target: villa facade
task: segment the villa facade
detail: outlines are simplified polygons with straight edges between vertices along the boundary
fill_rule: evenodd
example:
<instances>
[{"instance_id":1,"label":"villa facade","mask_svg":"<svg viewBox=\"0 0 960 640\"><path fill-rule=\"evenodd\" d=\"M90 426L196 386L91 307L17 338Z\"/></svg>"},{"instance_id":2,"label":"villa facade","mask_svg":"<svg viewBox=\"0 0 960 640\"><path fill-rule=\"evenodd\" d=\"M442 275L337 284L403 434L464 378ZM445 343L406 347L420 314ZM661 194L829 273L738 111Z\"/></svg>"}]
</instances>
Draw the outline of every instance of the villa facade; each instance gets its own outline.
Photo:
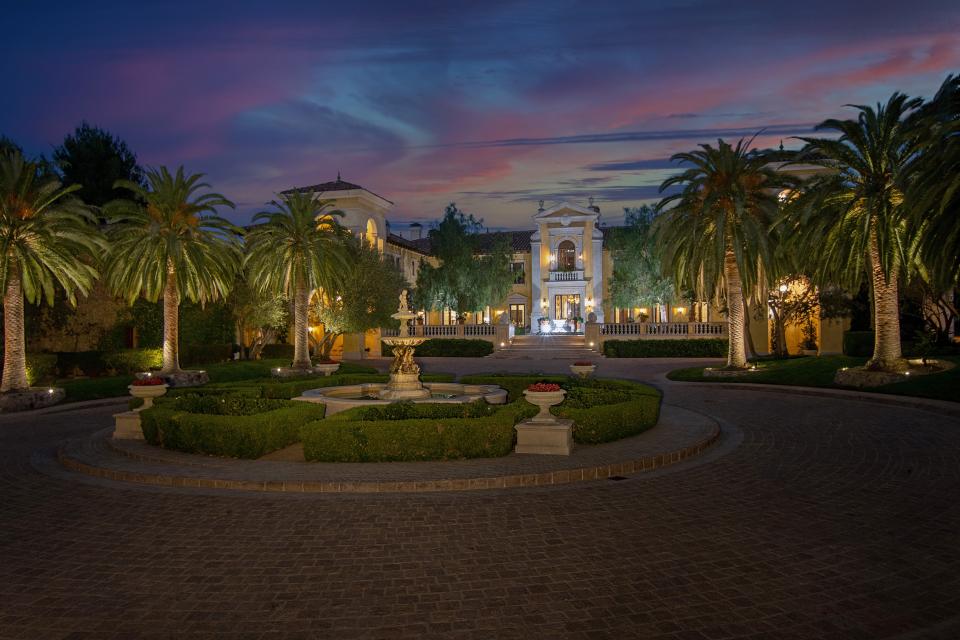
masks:
<instances>
[{"instance_id":1,"label":"villa facade","mask_svg":"<svg viewBox=\"0 0 960 640\"><path fill-rule=\"evenodd\" d=\"M542 203L531 215L531 230L509 232L515 280L510 293L499 305L466 315L465 329L455 330L458 320L452 310L419 310L429 335L479 337L499 342L493 327L506 315L517 332L561 333L582 330L585 319L595 318L601 340L608 339L725 337L726 317L713 302L697 300L672 300L644 307L624 309L609 305L609 286L615 261L605 241L613 227L603 226L600 209L590 200L586 206L566 201L545 209ZM297 189L313 191L345 213L340 223L373 246L396 265L413 288L421 264L438 264L431 250L429 237L415 224L413 238L391 233L386 217L394 203L361 186L341 179ZM844 320L815 320L820 353L841 352ZM342 350L345 356L378 355L381 332L370 332L365 336L345 336ZM751 317L749 329L756 352L762 354L770 352L769 317ZM791 352L800 352L800 330L788 326L786 339ZM493 240L496 234L480 234L480 247Z\"/></svg>"}]
</instances>

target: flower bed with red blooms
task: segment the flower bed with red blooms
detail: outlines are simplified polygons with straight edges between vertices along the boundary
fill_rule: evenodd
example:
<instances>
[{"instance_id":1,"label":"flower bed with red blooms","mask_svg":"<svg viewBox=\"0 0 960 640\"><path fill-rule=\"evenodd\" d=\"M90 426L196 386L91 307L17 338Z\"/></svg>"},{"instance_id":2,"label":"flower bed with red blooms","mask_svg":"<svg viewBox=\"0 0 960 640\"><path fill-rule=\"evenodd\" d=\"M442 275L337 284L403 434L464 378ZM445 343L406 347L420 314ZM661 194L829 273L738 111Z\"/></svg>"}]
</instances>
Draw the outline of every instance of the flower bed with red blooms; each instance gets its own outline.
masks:
<instances>
[{"instance_id":1,"label":"flower bed with red blooms","mask_svg":"<svg viewBox=\"0 0 960 640\"><path fill-rule=\"evenodd\" d=\"M546 383L535 383L528 386L526 390L533 392L556 392L561 390L560 384Z\"/></svg>"},{"instance_id":2,"label":"flower bed with red blooms","mask_svg":"<svg viewBox=\"0 0 960 640\"><path fill-rule=\"evenodd\" d=\"M578 361L574 363L574 366L594 366L592 362L586 361Z\"/></svg>"},{"instance_id":3,"label":"flower bed with red blooms","mask_svg":"<svg viewBox=\"0 0 960 640\"><path fill-rule=\"evenodd\" d=\"M157 386L165 384L165 380L159 377L149 377L147 378L137 379L130 383L134 386Z\"/></svg>"}]
</instances>

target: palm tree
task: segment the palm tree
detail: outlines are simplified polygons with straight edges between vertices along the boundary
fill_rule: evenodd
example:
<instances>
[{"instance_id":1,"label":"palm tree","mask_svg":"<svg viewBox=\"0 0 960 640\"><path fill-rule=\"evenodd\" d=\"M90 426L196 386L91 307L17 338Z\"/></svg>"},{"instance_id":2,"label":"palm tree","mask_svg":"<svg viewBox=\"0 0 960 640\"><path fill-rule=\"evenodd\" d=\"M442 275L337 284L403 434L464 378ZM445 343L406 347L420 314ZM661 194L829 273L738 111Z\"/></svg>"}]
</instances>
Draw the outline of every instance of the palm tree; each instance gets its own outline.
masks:
<instances>
[{"instance_id":1,"label":"palm tree","mask_svg":"<svg viewBox=\"0 0 960 640\"><path fill-rule=\"evenodd\" d=\"M105 276L108 286L131 304L141 295L151 302L162 296L164 308L163 374L179 373L179 304L183 297L203 303L224 299L233 283L241 261L239 229L214 213L219 206L233 207L233 203L218 193L197 194L211 186L202 181L203 174L186 175L182 166L173 175L166 167L146 170L146 186L125 180L118 180L114 187L132 190L137 200L116 200L104 207L111 221L107 234L112 244L108 257Z\"/></svg>"},{"instance_id":2,"label":"palm tree","mask_svg":"<svg viewBox=\"0 0 960 640\"><path fill-rule=\"evenodd\" d=\"M875 325L874 353L867 365L870 370L901 371L909 366L902 357L900 338L898 278L908 264L909 242L906 225L905 189L908 178L907 169L916 149L916 138L906 116L922 102L895 92L885 104L875 106L850 105L858 110L858 118L845 120L829 119L817 126L817 131L831 131L841 134L836 138L800 137L806 144L795 160L822 166L830 171L811 180L790 206L794 238L810 257L817 284L836 283L854 289L859 286L866 271L872 289Z\"/></svg>"},{"instance_id":3,"label":"palm tree","mask_svg":"<svg viewBox=\"0 0 960 640\"><path fill-rule=\"evenodd\" d=\"M762 270L773 262L775 246L770 231L779 209L778 195L783 189L796 187L796 180L772 168L770 154L750 149L752 141L741 140L734 146L720 139L716 147L704 143L699 150L674 155L671 159L692 165L689 169L664 181L660 188L661 193L675 185L683 187L679 192L662 199L656 207L664 212L656 222L658 242L662 246L664 266L673 272L678 290L693 289L700 295L725 294L729 327L728 369L746 367L745 336L746 325L744 289L754 290L763 277Z\"/></svg>"},{"instance_id":4,"label":"palm tree","mask_svg":"<svg viewBox=\"0 0 960 640\"><path fill-rule=\"evenodd\" d=\"M82 203L70 194L80 188L78 184L64 188L55 176L42 170L37 164L25 161L21 153L15 149L0 154L0 242L3 246L0 261L0 284L4 291L4 356L1 392L21 390L29 387L26 368L24 326L24 299L37 304L42 300L52 305L56 289L61 287L71 304L76 304L76 292L87 294L98 274L92 263L95 255L106 246L96 227L96 219Z\"/></svg>"},{"instance_id":5,"label":"palm tree","mask_svg":"<svg viewBox=\"0 0 960 640\"><path fill-rule=\"evenodd\" d=\"M942 291L956 287L960 271L960 75L949 75L934 98L917 110L912 117L919 139L919 151L910 165L911 180L907 192L907 202L911 217L911 225L916 234L918 252L933 284Z\"/></svg>"},{"instance_id":6,"label":"palm tree","mask_svg":"<svg viewBox=\"0 0 960 640\"><path fill-rule=\"evenodd\" d=\"M294 303L294 317L295 349L292 367L308 370L312 366L309 351L308 324L309 302L314 291L318 289L335 290L345 266L341 228L336 220L343 212L330 209L333 202L319 199L316 193L293 191L271 202L273 210L259 213L252 219L256 226L247 234L247 252L245 264L251 282L265 293L277 294L281 292L292 298Z\"/></svg>"}]
</instances>

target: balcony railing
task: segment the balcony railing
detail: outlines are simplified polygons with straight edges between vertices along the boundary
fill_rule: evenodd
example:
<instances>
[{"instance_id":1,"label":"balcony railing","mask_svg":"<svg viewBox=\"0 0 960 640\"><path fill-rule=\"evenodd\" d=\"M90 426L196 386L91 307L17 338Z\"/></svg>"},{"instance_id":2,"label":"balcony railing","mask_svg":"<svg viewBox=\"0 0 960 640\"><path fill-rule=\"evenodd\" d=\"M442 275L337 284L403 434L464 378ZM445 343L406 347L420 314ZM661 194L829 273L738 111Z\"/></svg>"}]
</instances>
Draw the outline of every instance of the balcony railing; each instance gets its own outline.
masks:
<instances>
[{"instance_id":1,"label":"balcony railing","mask_svg":"<svg viewBox=\"0 0 960 640\"><path fill-rule=\"evenodd\" d=\"M582 281L584 278L584 270L568 270L566 271L550 271L549 280L555 282Z\"/></svg>"},{"instance_id":2,"label":"balcony railing","mask_svg":"<svg viewBox=\"0 0 960 640\"><path fill-rule=\"evenodd\" d=\"M457 325L423 325L423 335L428 337L447 336L456 336L457 332Z\"/></svg>"},{"instance_id":3,"label":"balcony railing","mask_svg":"<svg viewBox=\"0 0 960 640\"><path fill-rule=\"evenodd\" d=\"M495 335L496 333L495 325L483 324L481 325L464 325L464 336L482 336Z\"/></svg>"},{"instance_id":4,"label":"balcony railing","mask_svg":"<svg viewBox=\"0 0 960 640\"><path fill-rule=\"evenodd\" d=\"M699 322L683 323L673 322L671 323L607 323L600 325L600 334L607 336L649 336L653 337L664 336L711 337L722 337L727 335L727 322Z\"/></svg>"}]
</instances>

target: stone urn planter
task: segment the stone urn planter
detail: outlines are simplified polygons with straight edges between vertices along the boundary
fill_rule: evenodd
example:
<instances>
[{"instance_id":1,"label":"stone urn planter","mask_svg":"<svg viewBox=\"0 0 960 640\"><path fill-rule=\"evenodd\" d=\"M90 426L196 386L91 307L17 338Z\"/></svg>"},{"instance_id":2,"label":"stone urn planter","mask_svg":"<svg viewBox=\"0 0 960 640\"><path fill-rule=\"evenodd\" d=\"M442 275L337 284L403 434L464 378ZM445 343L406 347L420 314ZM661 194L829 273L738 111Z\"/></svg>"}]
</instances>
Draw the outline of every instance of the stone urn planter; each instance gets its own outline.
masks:
<instances>
[{"instance_id":1,"label":"stone urn planter","mask_svg":"<svg viewBox=\"0 0 960 640\"><path fill-rule=\"evenodd\" d=\"M330 376L338 370L340 366L340 362L330 361L324 361L314 366L314 372L321 373L325 376Z\"/></svg>"},{"instance_id":2,"label":"stone urn planter","mask_svg":"<svg viewBox=\"0 0 960 640\"><path fill-rule=\"evenodd\" d=\"M164 395L167 392L168 386L161 378L144 378L136 381L128 387L130 394L134 397L143 399L143 404L141 409L147 409L153 406L153 400Z\"/></svg>"},{"instance_id":3,"label":"stone urn planter","mask_svg":"<svg viewBox=\"0 0 960 640\"><path fill-rule=\"evenodd\" d=\"M582 378L586 378L594 373L597 366L591 362L583 361L581 362L576 362L570 365L570 369L573 374Z\"/></svg>"},{"instance_id":4,"label":"stone urn planter","mask_svg":"<svg viewBox=\"0 0 960 640\"><path fill-rule=\"evenodd\" d=\"M523 392L526 400L531 403L539 407L539 413L527 422L537 424L552 424L556 422L556 418L548 411L550 407L560 404L564 399L566 392L555 384L539 383L530 386Z\"/></svg>"}]
</instances>

